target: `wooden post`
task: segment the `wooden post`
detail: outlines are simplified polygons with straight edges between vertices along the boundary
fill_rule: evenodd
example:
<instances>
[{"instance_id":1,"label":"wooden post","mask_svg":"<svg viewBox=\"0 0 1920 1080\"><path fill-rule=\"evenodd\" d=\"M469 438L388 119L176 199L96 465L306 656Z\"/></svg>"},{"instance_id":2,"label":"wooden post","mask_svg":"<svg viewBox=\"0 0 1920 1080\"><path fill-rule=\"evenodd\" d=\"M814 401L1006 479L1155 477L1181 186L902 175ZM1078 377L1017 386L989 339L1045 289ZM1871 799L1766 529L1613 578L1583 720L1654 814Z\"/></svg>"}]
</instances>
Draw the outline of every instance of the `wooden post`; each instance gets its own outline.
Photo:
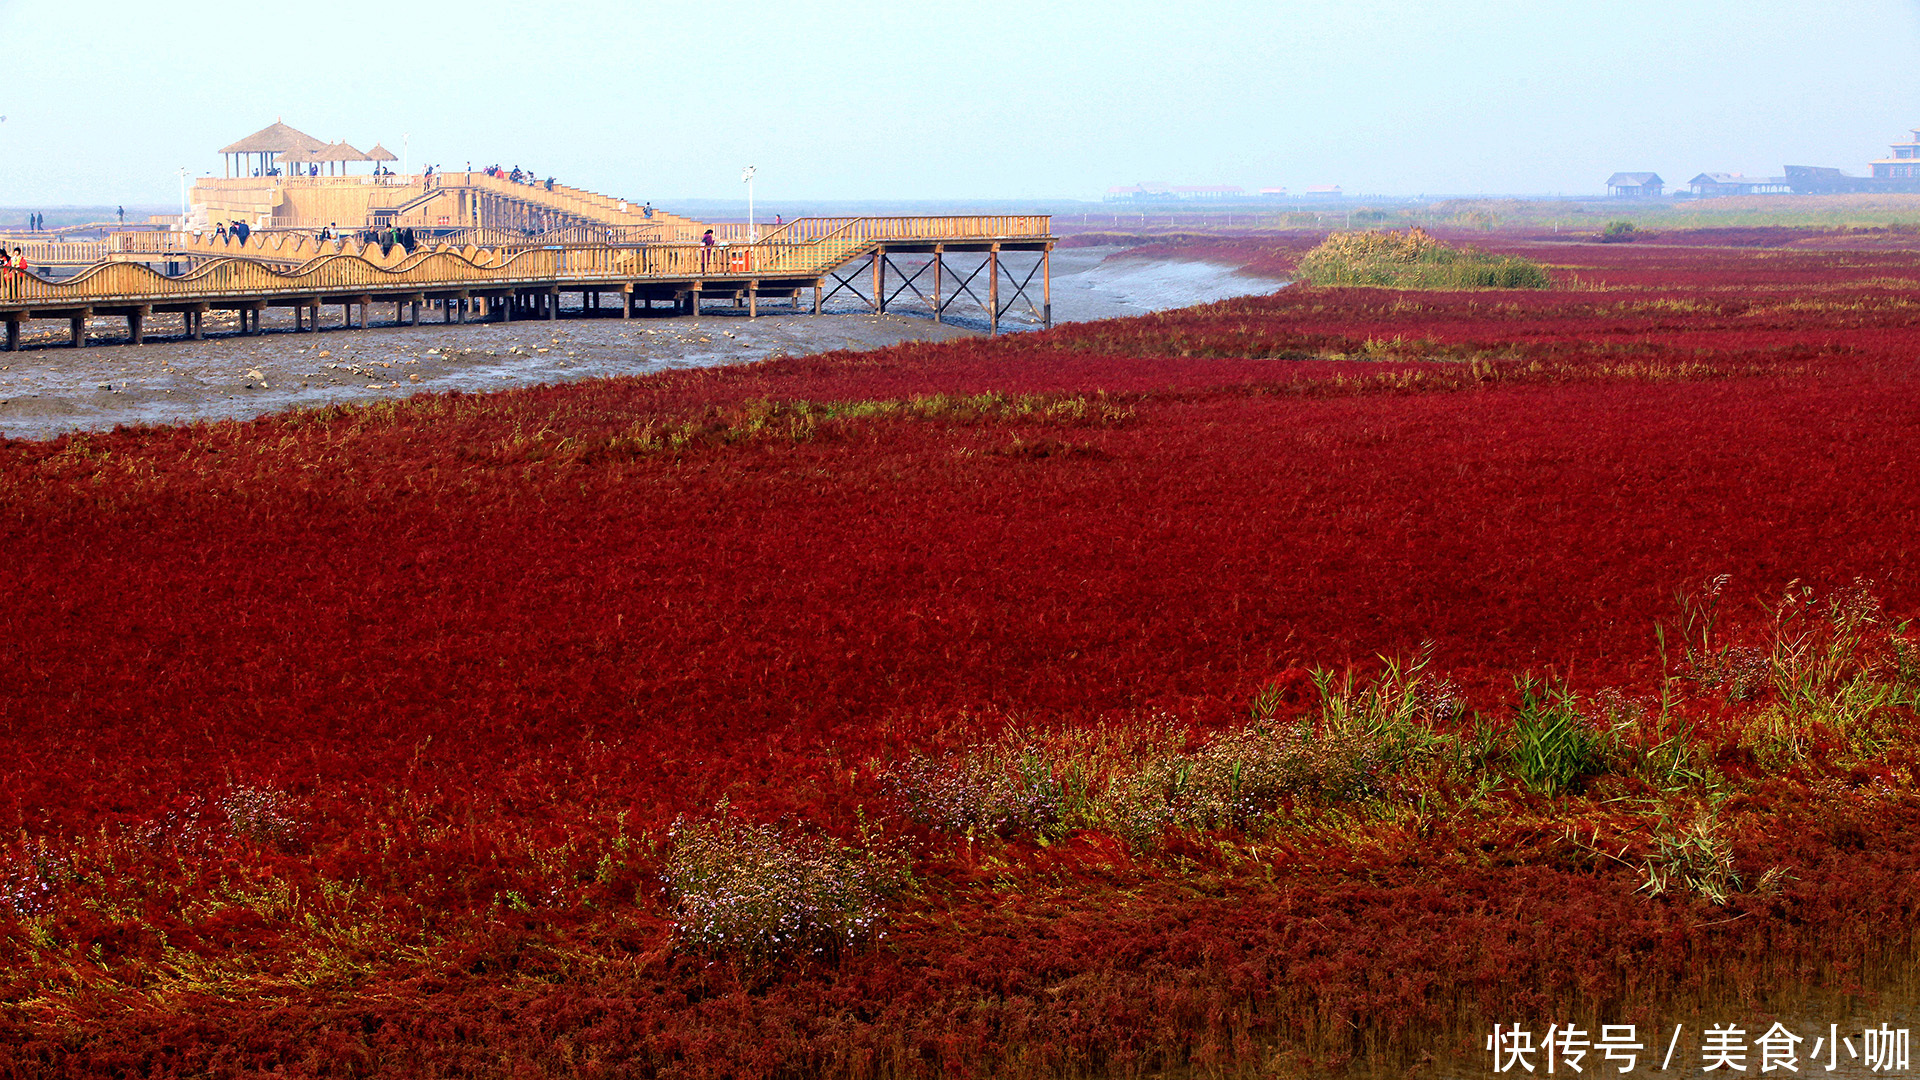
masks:
<instances>
[{"instance_id":1,"label":"wooden post","mask_svg":"<svg viewBox=\"0 0 1920 1080\"><path fill-rule=\"evenodd\" d=\"M79 348L84 347L86 329L88 318L86 314L70 317L70 330L71 334L70 347Z\"/></svg>"},{"instance_id":2,"label":"wooden post","mask_svg":"<svg viewBox=\"0 0 1920 1080\"><path fill-rule=\"evenodd\" d=\"M191 322L190 339L198 341L204 339L204 315L206 308L202 305L191 312Z\"/></svg>"},{"instance_id":3,"label":"wooden post","mask_svg":"<svg viewBox=\"0 0 1920 1080\"><path fill-rule=\"evenodd\" d=\"M301 305L296 305L292 308L295 320L295 324L294 328L297 333L304 329L303 324L303 309Z\"/></svg>"},{"instance_id":4,"label":"wooden post","mask_svg":"<svg viewBox=\"0 0 1920 1080\"><path fill-rule=\"evenodd\" d=\"M463 296L454 299L453 303L457 311L457 322L461 324L465 324L467 320L467 310L470 298Z\"/></svg>"},{"instance_id":5,"label":"wooden post","mask_svg":"<svg viewBox=\"0 0 1920 1080\"><path fill-rule=\"evenodd\" d=\"M264 302L256 302L251 309L251 328L248 332L249 336L261 334L261 316L264 306Z\"/></svg>"},{"instance_id":6,"label":"wooden post","mask_svg":"<svg viewBox=\"0 0 1920 1080\"><path fill-rule=\"evenodd\" d=\"M633 287L631 283L622 285L621 294L622 319L631 319L633 312Z\"/></svg>"},{"instance_id":7,"label":"wooden post","mask_svg":"<svg viewBox=\"0 0 1920 1080\"><path fill-rule=\"evenodd\" d=\"M817 278L813 286L813 293L812 314L819 315L821 310L822 296L822 286Z\"/></svg>"},{"instance_id":8,"label":"wooden post","mask_svg":"<svg viewBox=\"0 0 1920 1080\"><path fill-rule=\"evenodd\" d=\"M755 280L749 280L747 292L749 319L757 318L757 299L759 282Z\"/></svg>"},{"instance_id":9,"label":"wooden post","mask_svg":"<svg viewBox=\"0 0 1920 1080\"><path fill-rule=\"evenodd\" d=\"M21 320L17 318L8 318L6 322L6 332L5 351L10 352L18 351L20 339L20 326Z\"/></svg>"},{"instance_id":10,"label":"wooden post","mask_svg":"<svg viewBox=\"0 0 1920 1080\"><path fill-rule=\"evenodd\" d=\"M548 321L557 321L559 317L560 295L558 286L552 286L548 295L549 303Z\"/></svg>"},{"instance_id":11,"label":"wooden post","mask_svg":"<svg viewBox=\"0 0 1920 1080\"><path fill-rule=\"evenodd\" d=\"M1051 244L1043 249L1043 326L1048 329L1052 327L1051 304L1051 277L1050 266Z\"/></svg>"},{"instance_id":12,"label":"wooden post","mask_svg":"<svg viewBox=\"0 0 1920 1080\"><path fill-rule=\"evenodd\" d=\"M371 298L363 296L359 301L360 311L360 324L363 329L367 328L370 324L369 317L369 313Z\"/></svg>"},{"instance_id":13,"label":"wooden post","mask_svg":"<svg viewBox=\"0 0 1920 1080\"><path fill-rule=\"evenodd\" d=\"M998 260L999 246L996 242L990 248L989 319L989 335L997 334L997 326L1000 309L998 301L999 289L999 269Z\"/></svg>"},{"instance_id":14,"label":"wooden post","mask_svg":"<svg viewBox=\"0 0 1920 1080\"><path fill-rule=\"evenodd\" d=\"M513 320L514 311L518 298L516 293L509 293L501 306L502 312L502 322L510 324Z\"/></svg>"},{"instance_id":15,"label":"wooden post","mask_svg":"<svg viewBox=\"0 0 1920 1080\"><path fill-rule=\"evenodd\" d=\"M943 273L944 245L934 245L934 274L932 296L932 304L935 321L937 325L943 321L943 306L941 300L943 282L942 277Z\"/></svg>"},{"instance_id":16,"label":"wooden post","mask_svg":"<svg viewBox=\"0 0 1920 1080\"><path fill-rule=\"evenodd\" d=\"M144 319L150 312L150 307L142 306L130 310L128 316L130 338L133 345L143 345L144 335Z\"/></svg>"},{"instance_id":17,"label":"wooden post","mask_svg":"<svg viewBox=\"0 0 1920 1080\"><path fill-rule=\"evenodd\" d=\"M321 303L317 298L309 307L308 332L317 333L321 314Z\"/></svg>"},{"instance_id":18,"label":"wooden post","mask_svg":"<svg viewBox=\"0 0 1920 1080\"><path fill-rule=\"evenodd\" d=\"M419 320L421 305L421 300L417 298L411 301L409 305L410 310L409 315L409 325L416 326L419 324Z\"/></svg>"},{"instance_id":19,"label":"wooden post","mask_svg":"<svg viewBox=\"0 0 1920 1080\"><path fill-rule=\"evenodd\" d=\"M885 309L883 292L884 280L885 248L880 246L873 254L873 278L872 282L873 296L872 303L876 314L883 313Z\"/></svg>"},{"instance_id":20,"label":"wooden post","mask_svg":"<svg viewBox=\"0 0 1920 1080\"><path fill-rule=\"evenodd\" d=\"M441 302L443 313L443 324L451 324L453 320L453 307L452 300L448 298L442 298Z\"/></svg>"}]
</instances>

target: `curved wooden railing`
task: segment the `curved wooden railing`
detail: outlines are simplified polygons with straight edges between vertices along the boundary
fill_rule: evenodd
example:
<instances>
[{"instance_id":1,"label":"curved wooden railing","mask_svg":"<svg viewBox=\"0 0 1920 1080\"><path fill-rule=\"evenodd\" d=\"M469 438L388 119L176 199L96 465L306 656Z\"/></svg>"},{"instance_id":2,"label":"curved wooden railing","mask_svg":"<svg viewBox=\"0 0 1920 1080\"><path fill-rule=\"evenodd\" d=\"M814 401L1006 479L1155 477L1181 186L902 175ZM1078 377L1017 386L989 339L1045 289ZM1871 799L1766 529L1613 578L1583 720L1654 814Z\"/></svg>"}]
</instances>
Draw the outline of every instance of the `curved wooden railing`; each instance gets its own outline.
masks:
<instances>
[{"instance_id":1,"label":"curved wooden railing","mask_svg":"<svg viewBox=\"0 0 1920 1080\"><path fill-rule=\"evenodd\" d=\"M101 262L64 281L48 281L35 274L13 272L0 281L0 306L32 308L197 299L434 290L657 278L676 280L816 277L890 240L1049 241L1049 217L1020 215L893 218L802 219L774 231L777 238L708 247L698 243L557 245L535 247L403 249L345 240L318 242L299 234L256 235L245 245L229 240L188 273L169 277L133 261ZM127 233L114 242L138 250L153 237ZM288 265L292 255L309 253L295 265Z\"/></svg>"},{"instance_id":2,"label":"curved wooden railing","mask_svg":"<svg viewBox=\"0 0 1920 1080\"><path fill-rule=\"evenodd\" d=\"M52 283L30 273L8 275L0 284L0 302L31 306L70 305L83 302L144 301L353 293L363 291L390 291L402 288L442 288L482 284L496 285L548 281L555 277L556 251L523 251L491 261L476 261L459 252L418 252L399 267L380 267L357 255L334 255L318 259L293 271L279 271L250 259L217 259L179 276L167 276L135 263L101 263L70 279Z\"/></svg>"},{"instance_id":3,"label":"curved wooden railing","mask_svg":"<svg viewBox=\"0 0 1920 1080\"><path fill-rule=\"evenodd\" d=\"M8 238L0 241L10 255L17 247L29 265L81 265L104 260L110 250L109 242L104 240L88 241L28 240Z\"/></svg>"}]
</instances>

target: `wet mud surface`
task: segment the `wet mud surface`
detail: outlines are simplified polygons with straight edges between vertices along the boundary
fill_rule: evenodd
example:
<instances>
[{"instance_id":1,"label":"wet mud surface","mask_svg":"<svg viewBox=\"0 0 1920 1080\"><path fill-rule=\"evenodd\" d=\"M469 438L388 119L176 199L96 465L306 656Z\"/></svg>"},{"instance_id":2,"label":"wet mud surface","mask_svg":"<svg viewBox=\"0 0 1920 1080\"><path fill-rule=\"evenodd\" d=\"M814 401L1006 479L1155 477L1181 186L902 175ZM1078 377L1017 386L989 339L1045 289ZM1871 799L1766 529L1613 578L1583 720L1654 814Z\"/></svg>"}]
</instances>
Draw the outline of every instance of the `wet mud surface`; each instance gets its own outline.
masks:
<instances>
[{"instance_id":1,"label":"wet mud surface","mask_svg":"<svg viewBox=\"0 0 1920 1080\"><path fill-rule=\"evenodd\" d=\"M421 326L398 325L393 304L373 303L370 328L342 329L340 307L324 308L319 333L293 331L291 310L271 309L263 314L261 335L239 336L233 312L210 312L203 341L186 340L178 315L156 315L149 320L145 345L131 346L123 319L95 319L85 348L71 349L65 321L25 323L21 352L0 353L0 436L40 440L74 430L106 430L122 424L169 424L251 417L282 410L450 391L470 392L762 360L839 349L872 349L904 341L943 340L985 333L985 311L963 298L936 324L929 306L907 289L880 316L845 292L814 317L808 293L796 310L784 300L762 300L759 318L710 298L699 317L670 314L663 308L621 320L616 310L564 309L560 319L446 325L437 311L423 312ZM1115 249L1058 249L1053 256L1053 313L1056 323L1131 315L1279 288L1284 282L1242 276L1217 264L1134 259ZM1038 329L1040 314L1022 303L1002 318L1002 331ZM963 276L971 265L949 258L950 279ZM899 260L900 273L911 276L919 262ZM1041 294L1037 276L1028 289L1037 304Z\"/></svg>"}]
</instances>

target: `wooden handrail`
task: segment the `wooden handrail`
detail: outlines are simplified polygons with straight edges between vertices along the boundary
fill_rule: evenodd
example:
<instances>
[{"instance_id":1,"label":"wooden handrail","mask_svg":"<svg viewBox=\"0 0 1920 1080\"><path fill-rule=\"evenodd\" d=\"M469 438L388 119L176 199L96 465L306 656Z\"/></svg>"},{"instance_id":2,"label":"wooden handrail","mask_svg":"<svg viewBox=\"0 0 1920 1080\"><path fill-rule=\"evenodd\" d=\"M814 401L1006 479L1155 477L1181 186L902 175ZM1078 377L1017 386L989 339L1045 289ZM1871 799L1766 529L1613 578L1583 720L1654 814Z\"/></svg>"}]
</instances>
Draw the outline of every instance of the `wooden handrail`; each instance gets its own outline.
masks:
<instances>
[{"instance_id":1,"label":"wooden handrail","mask_svg":"<svg viewBox=\"0 0 1920 1080\"><path fill-rule=\"evenodd\" d=\"M391 291L649 278L695 280L707 277L816 277L890 240L1050 241L1050 217L1034 215L982 216L800 219L781 229L782 239L708 246L693 242L522 246L452 249L444 245L412 252L349 239L319 242L303 234L278 233L222 244L172 233L174 248L156 244L153 234L119 234L113 239L116 252L205 254L205 262L185 274L171 278L132 261L98 263L69 279L53 282L32 273L10 273L0 284L0 306L41 307L153 302L176 298L271 297L361 291Z\"/></svg>"}]
</instances>

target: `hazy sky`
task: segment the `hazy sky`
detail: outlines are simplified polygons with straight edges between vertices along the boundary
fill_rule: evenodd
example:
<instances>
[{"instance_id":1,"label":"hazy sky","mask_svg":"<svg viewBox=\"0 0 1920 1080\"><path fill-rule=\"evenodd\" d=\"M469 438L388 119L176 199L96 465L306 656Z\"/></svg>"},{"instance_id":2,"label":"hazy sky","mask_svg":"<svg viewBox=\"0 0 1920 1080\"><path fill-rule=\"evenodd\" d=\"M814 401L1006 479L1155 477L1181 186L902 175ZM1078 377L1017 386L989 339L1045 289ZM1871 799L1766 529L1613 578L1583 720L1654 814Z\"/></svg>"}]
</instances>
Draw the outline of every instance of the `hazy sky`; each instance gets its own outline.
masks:
<instances>
[{"instance_id":1,"label":"hazy sky","mask_svg":"<svg viewBox=\"0 0 1920 1080\"><path fill-rule=\"evenodd\" d=\"M578 185L633 199L739 198L741 165L758 165L757 199L1098 198L1108 186L1146 180L1250 187L1340 184L1348 193L1599 193L1614 170L1656 170L1673 186L1704 170L1776 175L1783 163L1836 166L1858 174L1920 118L1913 60L1920 47L1920 0L1610 0L1322 0L1110 2L649 2L341 0L231 4L177 0L0 0L0 204L177 203L179 168L220 174L218 148L278 119L323 139L408 148L412 165L519 164Z\"/></svg>"}]
</instances>

